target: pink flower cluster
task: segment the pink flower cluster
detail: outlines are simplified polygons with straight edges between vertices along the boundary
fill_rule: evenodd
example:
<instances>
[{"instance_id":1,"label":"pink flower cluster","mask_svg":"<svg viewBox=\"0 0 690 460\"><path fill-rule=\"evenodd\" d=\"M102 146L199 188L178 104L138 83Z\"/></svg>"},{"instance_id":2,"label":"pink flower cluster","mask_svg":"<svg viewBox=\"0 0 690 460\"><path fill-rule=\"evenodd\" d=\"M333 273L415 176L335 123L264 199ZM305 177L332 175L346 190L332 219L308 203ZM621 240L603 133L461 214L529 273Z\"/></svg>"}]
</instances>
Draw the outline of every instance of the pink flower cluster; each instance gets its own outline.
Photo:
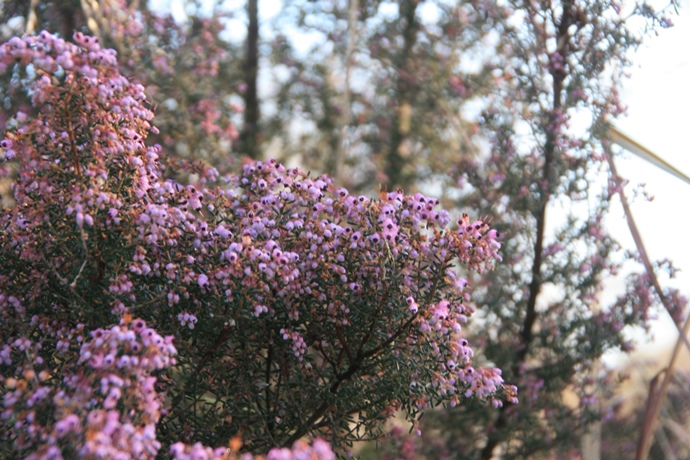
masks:
<instances>
[{"instance_id":1,"label":"pink flower cluster","mask_svg":"<svg viewBox=\"0 0 690 460\"><path fill-rule=\"evenodd\" d=\"M6 425L11 422L14 451L24 453L30 459L50 458L57 459L77 455L82 458L151 458L158 452L160 445L156 438L156 425L160 416L161 397L156 390L157 379L152 373L174 365L176 352L171 336L163 338L147 326L143 320L131 321L126 316L120 325L107 329L98 329L91 332L91 339L82 344L77 362L66 362L56 370L41 356L42 344L18 339L10 346L13 374L3 373L4 388L3 411L0 417Z\"/></svg>"},{"instance_id":2,"label":"pink flower cluster","mask_svg":"<svg viewBox=\"0 0 690 460\"><path fill-rule=\"evenodd\" d=\"M198 443L191 446L178 443L171 446L171 453L174 460L335 460L336 457L328 443L320 439L315 439L312 445L300 440L294 444L291 449L285 448L277 448L270 450L266 456L261 455L255 456L250 454L236 455L232 448L219 448L213 449L205 447Z\"/></svg>"}]
</instances>

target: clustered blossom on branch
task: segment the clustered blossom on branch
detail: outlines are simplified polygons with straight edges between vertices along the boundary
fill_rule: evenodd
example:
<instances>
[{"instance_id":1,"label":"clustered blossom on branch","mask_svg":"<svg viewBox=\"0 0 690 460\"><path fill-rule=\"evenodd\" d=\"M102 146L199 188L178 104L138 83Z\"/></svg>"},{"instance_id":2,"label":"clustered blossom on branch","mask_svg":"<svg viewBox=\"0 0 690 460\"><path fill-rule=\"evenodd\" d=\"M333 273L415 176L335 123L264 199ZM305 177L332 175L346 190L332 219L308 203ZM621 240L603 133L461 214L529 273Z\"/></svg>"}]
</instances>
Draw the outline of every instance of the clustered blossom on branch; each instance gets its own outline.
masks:
<instances>
[{"instance_id":1,"label":"clustered blossom on branch","mask_svg":"<svg viewBox=\"0 0 690 460\"><path fill-rule=\"evenodd\" d=\"M472 347L462 336L462 326L474 311L462 270L484 271L498 258L498 234L485 222L462 216L451 230L449 213L437 209L438 201L419 194L407 196L400 192L382 192L376 201L335 188L327 175L313 178L297 169L287 169L273 161L247 164L241 175L227 178L227 188L195 188L164 179L159 159L161 147L145 145L154 113L147 107L143 88L119 75L114 51L101 49L97 39L77 33L74 45L44 31L36 37L14 38L0 48L0 71L10 71L17 63L31 68L29 91L37 116L18 113L1 143L4 159L18 162L13 189L17 205L0 217L0 331L2 395L5 407L0 449L13 455L95 456L150 457L167 448L178 458L229 458L236 453L203 446L225 446L241 435L245 452L265 452L274 446L291 446L304 436L325 436L339 450L358 438L380 436L382 423L400 408L414 424L421 410L440 403L455 405L465 398L479 398L499 407L505 399L517 403L515 387L505 385L498 369L472 367ZM319 442L270 452L268 458L331 458L330 449Z\"/></svg>"},{"instance_id":2,"label":"clustered blossom on branch","mask_svg":"<svg viewBox=\"0 0 690 460\"><path fill-rule=\"evenodd\" d=\"M109 0L97 3L86 2L32 5L17 2L0 11L1 22L14 17L15 21L27 14L34 17L25 30L39 30L60 31L63 38L71 37L75 30L91 34L100 41L101 46L114 48L118 53L118 65L122 73L137 80L146 90L148 100L156 109L156 124L161 133L151 133L151 138L165 146L164 162L193 168L201 158L226 171L238 158L231 152L239 134L235 126L243 108L237 103L242 97L237 94L240 78L236 55L227 39L223 15L204 16L191 15L188 21L175 21L171 14L155 9L149 9L137 3ZM6 103L0 111L0 124L4 128L8 119L18 110L33 114L27 100L7 85L1 85L0 92ZM20 26L4 29L4 34L13 33L24 29ZM14 78L25 76L20 71ZM6 75L8 83L12 75Z\"/></svg>"},{"instance_id":3,"label":"clustered blossom on branch","mask_svg":"<svg viewBox=\"0 0 690 460\"><path fill-rule=\"evenodd\" d=\"M335 456L329 444L321 439L316 439L311 445L303 441L299 441L294 444L291 449L283 448L274 448L265 456L262 455L256 456L249 454L238 455L235 449L239 448L239 440L236 448L233 441L231 441L231 448L224 447L213 449L204 446L199 443L190 446L179 443L174 444L171 449L174 460L280 460L335 460Z\"/></svg>"},{"instance_id":4,"label":"clustered blossom on branch","mask_svg":"<svg viewBox=\"0 0 690 460\"><path fill-rule=\"evenodd\" d=\"M161 337L141 320L132 321L126 315L119 326L91 331L90 337L81 347L76 364L67 372L56 371L43 356L45 352L43 342L20 338L5 345L4 368L13 370L13 374L3 373L4 387L3 411L0 417L5 424L12 424L11 434L15 452L29 454L26 458L35 459L77 456L81 458L146 458L155 456L161 444L156 438L156 425L160 416L160 398L156 390L157 378L152 374L175 364L176 349L172 344L172 336ZM83 331L83 324L77 324L75 331ZM37 317L33 317L31 323L37 325ZM50 418L52 423L46 423L46 417Z\"/></svg>"}]
</instances>

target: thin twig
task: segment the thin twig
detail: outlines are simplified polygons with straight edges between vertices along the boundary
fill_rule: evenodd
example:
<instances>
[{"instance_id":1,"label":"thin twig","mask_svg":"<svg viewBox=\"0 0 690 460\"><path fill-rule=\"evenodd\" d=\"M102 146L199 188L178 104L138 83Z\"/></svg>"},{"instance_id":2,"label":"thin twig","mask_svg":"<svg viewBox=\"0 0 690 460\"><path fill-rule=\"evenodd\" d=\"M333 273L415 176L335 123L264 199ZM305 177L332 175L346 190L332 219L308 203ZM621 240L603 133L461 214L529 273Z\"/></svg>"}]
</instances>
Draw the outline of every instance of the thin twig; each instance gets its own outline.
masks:
<instances>
[{"instance_id":1,"label":"thin twig","mask_svg":"<svg viewBox=\"0 0 690 460\"><path fill-rule=\"evenodd\" d=\"M39 5L39 0L32 0L29 7L29 11L26 22L26 27L25 31L27 35L33 34L36 30L36 26L38 19L36 11Z\"/></svg>"},{"instance_id":2,"label":"thin twig","mask_svg":"<svg viewBox=\"0 0 690 460\"><path fill-rule=\"evenodd\" d=\"M677 340L668 366L657 374L650 384L647 402L639 440L636 452L636 460L647 460L651 447L656 424L663 400L664 400L672 379L677 359L683 344L682 338L685 338L690 330L690 315L688 315L683 327L682 333ZM662 373L665 375L658 391L655 391L658 385L658 380Z\"/></svg>"},{"instance_id":3,"label":"thin twig","mask_svg":"<svg viewBox=\"0 0 690 460\"><path fill-rule=\"evenodd\" d=\"M88 248L86 242L85 233L83 229L81 229L81 239L83 248L85 252L84 259L80 268L78 272L73 281L69 285L72 290L76 289L77 282L81 275L85 267L89 257L89 253Z\"/></svg>"}]
</instances>

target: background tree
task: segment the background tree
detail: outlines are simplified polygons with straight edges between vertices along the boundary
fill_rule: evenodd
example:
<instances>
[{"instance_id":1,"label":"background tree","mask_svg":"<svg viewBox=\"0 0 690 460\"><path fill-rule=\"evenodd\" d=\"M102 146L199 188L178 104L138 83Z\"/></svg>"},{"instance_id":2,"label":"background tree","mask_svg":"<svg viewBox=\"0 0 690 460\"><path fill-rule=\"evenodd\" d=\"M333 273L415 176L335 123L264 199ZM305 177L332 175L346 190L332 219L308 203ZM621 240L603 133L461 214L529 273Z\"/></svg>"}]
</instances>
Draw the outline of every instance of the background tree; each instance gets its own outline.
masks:
<instances>
[{"instance_id":1,"label":"background tree","mask_svg":"<svg viewBox=\"0 0 690 460\"><path fill-rule=\"evenodd\" d=\"M259 0L247 0L247 12L248 20L245 57L244 72L244 122L240 140L242 144L240 149L252 158L260 158L260 103L258 96L259 46Z\"/></svg>"},{"instance_id":2,"label":"background tree","mask_svg":"<svg viewBox=\"0 0 690 460\"><path fill-rule=\"evenodd\" d=\"M503 16L510 11L501 33L505 54L501 56L506 77L496 86L482 115L482 130L492 142L488 156L457 162L456 178L466 191L458 202L496 216L495 225L506 234L504 264L475 293L489 312L485 319L491 334L479 333L487 360L502 365L507 375L519 382L523 397L519 406L504 406L496 416L478 405L436 413L426 421L429 432L444 439L453 458L490 458L499 451L503 458L522 458L549 453L564 456L578 449L589 422L601 418L597 397L608 393L617 383L597 361L606 350L633 348L621 333L626 325L648 326L650 306L660 303L645 273L630 273L626 292L610 305L602 304L599 297L604 281L618 274L627 260L637 260L636 254L622 254L618 245L602 225L618 183L605 180L605 125L623 112L617 93L629 53L643 40L628 25L632 18L642 18L649 27L668 23L648 5L639 4L627 12L608 2L557 2L510 2L511 10L485 10L489 14ZM667 298L673 298L676 322L687 301L667 291ZM661 262L656 270L668 268Z\"/></svg>"},{"instance_id":3,"label":"background tree","mask_svg":"<svg viewBox=\"0 0 690 460\"><path fill-rule=\"evenodd\" d=\"M275 104L277 111L270 125L285 147L285 154L299 154L306 165L333 171L333 155L340 157L343 184L356 188L371 188L371 184L381 184L391 190L401 187L407 190L417 188L421 183L437 181L446 176L452 157L476 154L476 125L467 118L467 110L490 88L489 81L494 78L494 54L480 51L502 47L501 41L491 40L496 28L496 18L470 12L460 3L403 1L398 3L374 1L356 2L356 14L352 14L353 2L311 2L293 1L286 4L285 11L274 23L273 27L279 35L272 62L285 65L290 75L278 90ZM295 113L299 113L300 134L294 142L290 142ZM304 34L291 37L284 31L296 29L309 37L313 45L308 48L302 45ZM304 129L305 124L317 129Z\"/></svg>"},{"instance_id":4,"label":"background tree","mask_svg":"<svg viewBox=\"0 0 690 460\"><path fill-rule=\"evenodd\" d=\"M508 2L501 4L467 1L442 18L472 18L460 27L465 38L489 40L494 36L499 44L485 47L474 76L474 96L470 90L452 112L460 121L468 119L461 103L479 103L483 108L478 123L480 134L462 141L488 139L492 145L486 155L468 156L455 149L459 202L498 218L497 224L508 236L506 252L509 263L495 271L478 294L491 311L485 321L494 332L487 337L483 329L477 339L487 347L486 359L501 363L532 397L531 401L516 408L505 407L497 418L479 405L444 412L439 423L429 422L427 428L441 427L450 451L459 458L476 457L490 458L500 444L502 454L520 458L540 452L576 450L590 420L600 417L592 395L610 390L617 382L595 364L606 350L632 347L621 332L627 325L648 325L648 308L658 301L645 274L630 274L628 289L613 305L600 305L599 296L604 280L616 275L634 255L625 255L602 226L617 184L607 182L601 139L605 138L606 124L624 112L617 97L628 54L637 47L649 29L670 24L666 18L644 2L625 10L608 2ZM383 100L381 123L374 127L364 122L351 129L372 134L358 141L348 138L351 152L360 147L378 175L373 182L407 185L430 176L432 158L443 159L444 130L435 130L430 143L410 143L408 134L410 113L425 114L424 91L433 99L432 110L444 102L432 89L441 81L462 82L461 78L447 79L438 70L436 48L425 48L425 32L433 30L420 10L422 5L444 8L433 2L401 4L386 14L384 4L364 4L358 38L372 35L370 54L357 47L361 61L380 72L369 81L365 71L360 74L372 96L363 98L370 107ZM451 52L456 61L449 68L461 74L460 60L471 55L470 39ZM319 92L312 92L316 100L334 100L335 84L323 77ZM422 115L411 126L423 130L441 125ZM547 227L547 209L570 208ZM401 144L424 146L405 160ZM686 300L675 297L675 320L679 318ZM319 126L321 134L335 132L333 120ZM376 14L388 29L377 34ZM570 391L582 403L573 405L565 395ZM300 9L304 23L314 13ZM316 68L327 60L311 57ZM422 170L409 168L422 158ZM323 7L330 16L334 10L330 2ZM658 270L673 269L660 262ZM459 430L448 430L451 420ZM423 147L433 145L426 157ZM344 7L338 17L343 26ZM343 36L333 40L343 46ZM631 24L642 24L638 33Z\"/></svg>"}]
</instances>

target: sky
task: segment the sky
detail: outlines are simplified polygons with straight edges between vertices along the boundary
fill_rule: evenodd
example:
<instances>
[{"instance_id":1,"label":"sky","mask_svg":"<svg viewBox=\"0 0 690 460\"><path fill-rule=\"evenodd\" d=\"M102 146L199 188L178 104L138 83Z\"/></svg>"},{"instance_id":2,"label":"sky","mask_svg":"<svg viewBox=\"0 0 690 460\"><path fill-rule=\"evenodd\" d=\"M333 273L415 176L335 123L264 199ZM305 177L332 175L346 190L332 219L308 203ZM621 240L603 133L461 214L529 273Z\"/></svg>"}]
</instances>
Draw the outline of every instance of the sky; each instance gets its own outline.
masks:
<instances>
[{"instance_id":1,"label":"sky","mask_svg":"<svg viewBox=\"0 0 690 460\"><path fill-rule=\"evenodd\" d=\"M630 70L631 77L624 82L621 97L628 109L627 115L615 123L620 130L649 149L685 174L690 176L690 80L690 0L682 0L678 16L673 16L674 27L659 31L658 36L651 35L632 57L633 65ZM662 281L662 285L677 287L686 297L690 296L690 186L631 154L625 154L615 160L619 174L631 182L625 189L629 199L636 184L645 183L647 192L655 197L650 203L640 198L631 203L632 212L650 258L654 260L669 258L681 270L675 279ZM676 342L677 334L667 314L661 311L658 323L653 328L654 343L642 347L667 348ZM607 221L608 230L621 240L626 248L634 249L634 245L621 208L618 204Z\"/></svg>"}]
</instances>

